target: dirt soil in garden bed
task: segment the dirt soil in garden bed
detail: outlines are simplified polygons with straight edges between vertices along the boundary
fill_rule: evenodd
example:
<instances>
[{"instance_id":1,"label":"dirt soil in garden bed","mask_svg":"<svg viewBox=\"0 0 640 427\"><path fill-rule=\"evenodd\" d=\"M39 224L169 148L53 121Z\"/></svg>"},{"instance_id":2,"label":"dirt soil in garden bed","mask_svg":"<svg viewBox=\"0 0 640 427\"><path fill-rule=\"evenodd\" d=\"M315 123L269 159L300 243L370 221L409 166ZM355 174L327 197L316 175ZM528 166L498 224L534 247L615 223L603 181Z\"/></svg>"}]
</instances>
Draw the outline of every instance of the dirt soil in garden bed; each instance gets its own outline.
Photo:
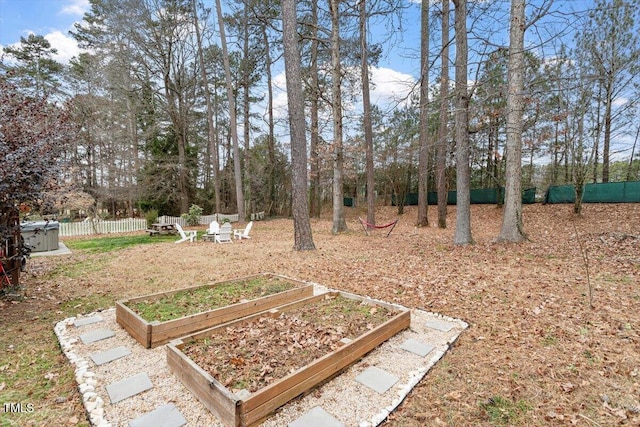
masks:
<instances>
[{"instance_id":1,"label":"dirt soil in garden bed","mask_svg":"<svg viewBox=\"0 0 640 427\"><path fill-rule=\"evenodd\" d=\"M590 426L640 425L640 204L585 204L582 217L574 217L571 205L534 205L524 206L523 223L531 240L520 244L495 243L502 221L502 210L490 205L472 205L471 222L475 245L454 246L455 207L448 207L448 229L414 227L417 210L409 207L388 239L381 231L365 237L357 218L367 216L362 208L346 208L349 232L333 236L330 211L312 223L316 251L293 252L293 221L284 219L254 222L252 239L225 245L199 241L191 244L155 243L102 254L76 250L71 256L33 258L24 277L27 298L21 302L0 302L0 320L5 332L0 342L11 355L1 367L0 375L13 376L40 360L42 348L55 350L57 343L51 330L55 322L71 315L113 306L116 300L265 272L271 272L461 319L470 325L443 359L436 364L385 424L389 426L547 426L551 425ZM60 355L46 369L14 384L0 385L0 395L13 387L33 388L37 408L47 411L49 425L69 425L85 419L84 409L74 388L70 365ZM376 213L376 223L386 223L398 217L395 207L380 207ZM429 207L429 218L435 223L436 208ZM64 403L57 403L60 395L70 396Z\"/></svg>"},{"instance_id":2,"label":"dirt soil in garden bed","mask_svg":"<svg viewBox=\"0 0 640 427\"><path fill-rule=\"evenodd\" d=\"M338 348L343 338L354 339L388 320L399 312L382 307L338 296L331 297L291 310L284 311L277 317L264 316L236 325L220 329L207 337L186 343L182 351L197 364L233 392L245 389L253 393L263 388Z\"/></svg>"}]
</instances>

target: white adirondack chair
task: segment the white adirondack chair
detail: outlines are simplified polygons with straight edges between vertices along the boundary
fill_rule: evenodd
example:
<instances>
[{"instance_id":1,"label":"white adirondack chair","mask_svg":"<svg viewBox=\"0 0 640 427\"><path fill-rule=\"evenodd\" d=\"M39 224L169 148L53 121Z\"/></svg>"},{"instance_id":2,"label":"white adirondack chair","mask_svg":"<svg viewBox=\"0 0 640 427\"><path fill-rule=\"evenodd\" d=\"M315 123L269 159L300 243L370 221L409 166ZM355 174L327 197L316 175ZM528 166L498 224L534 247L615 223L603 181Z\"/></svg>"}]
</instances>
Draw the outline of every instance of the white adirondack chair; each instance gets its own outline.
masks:
<instances>
[{"instance_id":1,"label":"white adirondack chair","mask_svg":"<svg viewBox=\"0 0 640 427\"><path fill-rule=\"evenodd\" d=\"M174 243L181 243L188 240L188 241L193 242L195 241L197 236L197 232L193 230L184 231L180 224L176 223L175 227L179 234L181 238L177 241Z\"/></svg>"},{"instance_id":2,"label":"white adirondack chair","mask_svg":"<svg viewBox=\"0 0 640 427\"><path fill-rule=\"evenodd\" d=\"M211 222L209 227L206 232L209 235L215 235L219 234L220 230L220 226L218 222L214 220L214 221Z\"/></svg>"},{"instance_id":3,"label":"white adirondack chair","mask_svg":"<svg viewBox=\"0 0 640 427\"><path fill-rule=\"evenodd\" d=\"M221 226L218 234L216 235L215 240L218 243L233 243L231 236L231 232L232 230L231 225L228 221Z\"/></svg>"},{"instance_id":4,"label":"white adirondack chair","mask_svg":"<svg viewBox=\"0 0 640 427\"><path fill-rule=\"evenodd\" d=\"M250 221L246 226L244 229L238 229L234 230L234 237L237 239L241 239L245 238L248 239L250 238L249 234L253 225L253 221Z\"/></svg>"}]
</instances>

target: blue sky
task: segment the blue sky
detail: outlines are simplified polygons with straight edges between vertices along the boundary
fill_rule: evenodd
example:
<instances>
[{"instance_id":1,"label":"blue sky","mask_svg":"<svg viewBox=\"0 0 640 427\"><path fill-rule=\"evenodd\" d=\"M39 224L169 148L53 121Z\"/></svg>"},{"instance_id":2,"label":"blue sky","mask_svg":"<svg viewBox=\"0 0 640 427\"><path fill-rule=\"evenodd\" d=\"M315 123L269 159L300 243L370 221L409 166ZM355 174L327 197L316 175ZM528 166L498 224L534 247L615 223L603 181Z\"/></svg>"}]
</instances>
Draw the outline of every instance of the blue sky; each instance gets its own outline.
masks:
<instances>
[{"instance_id":1,"label":"blue sky","mask_svg":"<svg viewBox=\"0 0 640 427\"><path fill-rule=\"evenodd\" d=\"M73 23L81 20L85 11L89 9L89 0L0 0L0 46L4 47L19 42L21 36L26 37L31 32L40 35L44 35L54 47L58 49L58 60L66 63L70 58L78 53L76 44L69 36L68 31L73 28Z\"/></svg>"},{"instance_id":2,"label":"blue sky","mask_svg":"<svg viewBox=\"0 0 640 427\"><path fill-rule=\"evenodd\" d=\"M69 30L73 30L73 24L81 20L84 14L90 8L89 0L0 0L0 48L20 42L20 36L25 37L32 33L44 36L58 52L55 59L62 63L66 63L79 52L76 44L69 34ZM392 99L404 99L408 90L413 87L418 67L416 61L392 55L385 58L378 69L373 69L372 83L377 83L375 88L372 92L372 101L388 102ZM393 70L389 64L395 62Z\"/></svg>"},{"instance_id":3,"label":"blue sky","mask_svg":"<svg viewBox=\"0 0 640 427\"><path fill-rule=\"evenodd\" d=\"M89 0L0 0L0 47L18 43L21 36L26 36L31 32L45 36L59 52L58 60L65 63L78 52L75 43L68 33L73 28L73 24L81 20L85 11L89 11ZM418 75L419 29L419 0L410 0L411 8L405 14L401 32L396 32L391 38L392 45L387 45L384 51L381 66L386 67L392 66L397 72ZM556 0L556 7L566 12L573 10L584 10L594 0ZM507 29L508 22L502 23L501 27L503 31ZM543 0L536 0L532 3L542 3ZM389 33L387 28L381 29L385 33ZM503 0L504 5L508 5L508 0ZM376 27L370 30L375 34ZM528 7L529 13L532 8Z\"/></svg>"},{"instance_id":4,"label":"blue sky","mask_svg":"<svg viewBox=\"0 0 640 427\"><path fill-rule=\"evenodd\" d=\"M43 35L57 48L61 51L71 52L72 40L66 41L62 38L70 38L68 31L72 29L74 23L81 20L85 12L89 10L89 0L0 0L0 46L5 46L20 42L20 36L27 36L31 32L39 35ZM407 32L411 27L404 26L403 30ZM62 55L62 59L68 59L66 55ZM64 48L66 42L67 48Z\"/></svg>"},{"instance_id":5,"label":"blue sky","mask_svg":"<svg viewBox=\"0 0 640 427\"><path fill-rule=\"evenodd\" d=\"M66 64L69 59L78 54L77 45L68 32L73 29L73 24L82 20L84 13L89 10L89 0L0 0L0 48L20 42L20 36L26 37L30 32L45 36L58 52L56 60ZM415 83L419 74L419 24L420 16L418 0L410 0L410 10L405 12L401 32L393 28L390 40L383 50L383 56L379 65L371 69L373 89L371 94L373 103L392 105L396 102L406 98L408 91L415 87ZM554 6L565 12L584 9L594 0L556 0ZM504 36L508 26L508 13L506 14L507 22L494 22L492 30ZM374 37L378 35L386 39L390 29L373 26L370 30ZM508 5L508 0L502 0L502 6ZM543 0L534 0L535 5ZM285 96L280 94L284 104ZM434 21L431 25L440 25ZM528 7L530 14L532 9Z\"/></svg>"}]
</instances>

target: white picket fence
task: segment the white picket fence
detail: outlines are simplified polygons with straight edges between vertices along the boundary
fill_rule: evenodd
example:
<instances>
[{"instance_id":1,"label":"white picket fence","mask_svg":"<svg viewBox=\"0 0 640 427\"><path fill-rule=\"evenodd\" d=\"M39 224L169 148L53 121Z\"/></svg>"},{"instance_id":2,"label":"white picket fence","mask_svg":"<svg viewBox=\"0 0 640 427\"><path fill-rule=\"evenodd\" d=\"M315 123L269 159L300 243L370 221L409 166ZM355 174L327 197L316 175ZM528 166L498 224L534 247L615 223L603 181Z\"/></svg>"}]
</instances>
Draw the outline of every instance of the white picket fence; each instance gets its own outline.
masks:
<instances>
[{"instance_id":1,"label":"white picket fence","mask_svg":"<svg viewBox=\"0 0 640 427\"><path fill-rule=\"evenodd\" d=\"M199 223L201 225L208 225L214 220L220 223L224 222L226 220L230 222L238 222L239 218L238 214L214 214L212 215L200 216ZM181 217L169 216L165 215L158 217L158 223L177 223L184 227L188 225L186 219Z\"/></svg>"},{"instance_id":2,"label":"white picket fence","mask_svg":"<svg viewBox=\"0 0 640 427\"><path fill-rule=\"evenodd\" d=\"M107 234L133 232L147 229L147 223L146 219L140 218L130 218L128 219L109 221L105 221L99 220L94 222L90 221L62 223L59 224L59 237L70 236L77 236L99 234Z\"/></svg>"},{"instance_id":3,"label":"white picket fence","mask_svg":"<svg viewBox=\"0 0 640 427\"><path fill-rule=\"evenodd\" d=\"M108 234L132 232L139 231L147 229L147 223L146 219L140 218L130 218L121 220L109 221L98 220L94 221L72 222L59 224L59 236L64 237L89 235L98 234ZM225 214L212 214L214 215L200 216L199 225L208 225L215 220L221 223L227 220L230 222L238 222L238 214L229 215ZM186 220L180 217L166 216L163 215L158 218L158 223L177 223L184 227L187 226Z\"/></svg>"}]
</instances>

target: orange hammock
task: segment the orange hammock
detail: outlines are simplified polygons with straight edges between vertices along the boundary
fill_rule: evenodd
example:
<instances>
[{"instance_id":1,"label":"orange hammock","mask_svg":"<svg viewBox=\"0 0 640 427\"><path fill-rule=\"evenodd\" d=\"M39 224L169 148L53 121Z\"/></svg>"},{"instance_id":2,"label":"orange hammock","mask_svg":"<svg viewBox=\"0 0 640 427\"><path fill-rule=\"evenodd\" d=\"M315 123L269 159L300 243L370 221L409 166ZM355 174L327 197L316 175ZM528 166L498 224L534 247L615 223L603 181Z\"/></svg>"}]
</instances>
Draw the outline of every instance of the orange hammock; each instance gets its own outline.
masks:
<instances>
[{"instance_id":1,"label":"orange hammock","mask_svg":"<svg viewBox=\"0 0 640 427\"><path fill-rule=\"evenodd\" d=\"M383 225L379 225L371 224L367 222L361 218L359 218L359 219L364 230L367 235L369 235L369 229L379 229L390 228L386 235L387 238L390 235L398 221L398 219L387 224Z\"/></svg>"}]
</instances>

